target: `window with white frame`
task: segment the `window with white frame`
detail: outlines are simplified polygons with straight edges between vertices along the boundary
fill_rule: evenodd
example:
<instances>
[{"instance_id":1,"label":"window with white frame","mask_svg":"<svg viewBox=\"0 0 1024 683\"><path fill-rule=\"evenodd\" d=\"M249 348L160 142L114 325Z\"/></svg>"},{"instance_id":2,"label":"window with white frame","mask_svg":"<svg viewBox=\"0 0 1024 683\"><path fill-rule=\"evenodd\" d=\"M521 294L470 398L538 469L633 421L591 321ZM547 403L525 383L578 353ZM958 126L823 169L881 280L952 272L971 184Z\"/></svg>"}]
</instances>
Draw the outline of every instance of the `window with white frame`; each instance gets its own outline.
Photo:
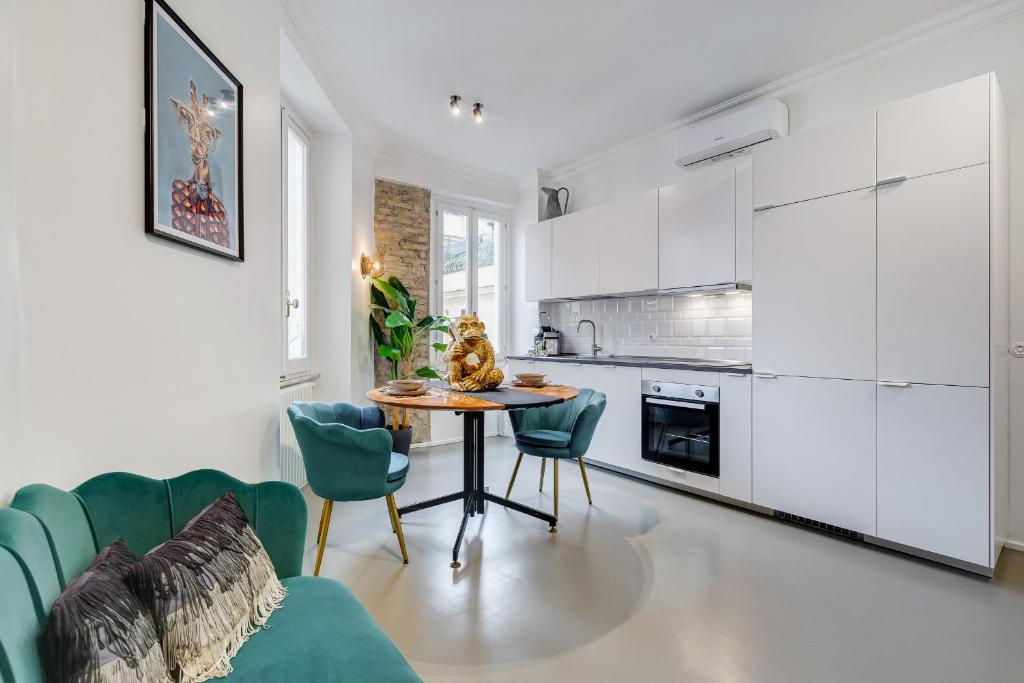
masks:
<instances>
[{"instance_id":1,"label":"window with white frame","mask_svg":"<svg viewBox=\"0 0 1024 683\"><path fill-rule=\"evenodd\" d=\"M283 376L301 375L310 372L310 276L309 269L311 212L310 207L311 192L310 171L310 138L301 123L288 110L283 110L282 121L282 248L283 314L282 318L283 352Z\"/></svg>"},{"instance_id":2,"label":"window with white frame","mask_svg":"<svg viewBox=\"0 0 1024 683\"><path fill-rule=\"evenodd\" d=\"M460 203L438 200L435 211L435 231L437 243L434 250L435 298L441 305L434 307L444 314L454 318L466 312L475 312L486 326L488 338L497 351L504 351L507 322L506 272L505 261L507 251L505 247L507 218L502 214Z\"/></svg>"}]
</instances>

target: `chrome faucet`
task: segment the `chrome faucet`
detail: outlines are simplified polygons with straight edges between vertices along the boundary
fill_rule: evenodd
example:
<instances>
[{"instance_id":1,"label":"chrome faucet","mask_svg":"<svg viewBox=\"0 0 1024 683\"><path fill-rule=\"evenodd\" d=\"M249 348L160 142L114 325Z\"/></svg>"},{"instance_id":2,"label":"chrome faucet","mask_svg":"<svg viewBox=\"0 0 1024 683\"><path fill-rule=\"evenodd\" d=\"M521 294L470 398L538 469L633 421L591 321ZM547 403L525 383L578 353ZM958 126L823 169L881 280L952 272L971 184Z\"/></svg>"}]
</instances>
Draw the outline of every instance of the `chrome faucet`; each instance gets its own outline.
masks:
<instances>
[{"instance_id":1,"label":"chrome faucet","mask_svg":"<svg viewBox=\"0 0 1024 683\"><path fill-rule=\"evenodd\" d=\"M591 355L596 357L601 348L596 342L596 325L592 320L586 319L582 319L578 322L577 329L577 335L584 323L589 323L592 328L592 334Z\"/></svg>"}]
</instances>

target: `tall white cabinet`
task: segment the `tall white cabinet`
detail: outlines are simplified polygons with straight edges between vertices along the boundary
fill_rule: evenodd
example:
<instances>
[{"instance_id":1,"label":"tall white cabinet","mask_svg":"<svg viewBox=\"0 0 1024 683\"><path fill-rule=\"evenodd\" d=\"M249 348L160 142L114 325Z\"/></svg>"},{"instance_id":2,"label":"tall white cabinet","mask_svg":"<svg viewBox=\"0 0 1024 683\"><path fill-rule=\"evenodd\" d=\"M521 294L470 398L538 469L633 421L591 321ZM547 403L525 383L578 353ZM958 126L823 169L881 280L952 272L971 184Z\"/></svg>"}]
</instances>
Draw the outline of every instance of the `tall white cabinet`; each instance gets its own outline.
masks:
<instances>
[{"instance_id":1,"label":"tall white cabinet","mask_svg":"<svg viewBox=\"0 0 1024 683\"><path fill-rule=\"evenodd\" d=\"M754 383L753 388L754 502L990 571L1005 537L1007 485L1008 184L1007 139L1002 101L995 75L989 74L879 108L874 112L766 145L754 152Z\"/></svg>"}]
</instances>

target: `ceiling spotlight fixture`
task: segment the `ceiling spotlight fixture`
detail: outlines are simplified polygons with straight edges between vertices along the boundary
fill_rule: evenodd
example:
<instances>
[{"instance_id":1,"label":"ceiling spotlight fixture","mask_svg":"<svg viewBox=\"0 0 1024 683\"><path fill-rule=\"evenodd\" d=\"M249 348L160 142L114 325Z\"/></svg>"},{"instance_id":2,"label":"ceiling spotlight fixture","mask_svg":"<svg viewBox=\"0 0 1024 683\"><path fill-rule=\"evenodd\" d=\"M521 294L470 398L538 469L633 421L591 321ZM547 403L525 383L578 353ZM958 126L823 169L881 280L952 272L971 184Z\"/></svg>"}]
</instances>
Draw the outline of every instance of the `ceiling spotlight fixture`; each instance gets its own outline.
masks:
<instances>
[{"instance_id":1,"label":"ceiling spotlight fixture","mask_svg":"<svg viewBox=\"0 0 1024 683\"><path fill-rule=\"evenodd\" d=\"M472 111L474 120L477 124L482 124L483 120L482 103L478 102L474 104Z\"/></svg>"},{"instance_id":2,"label":"ceiling spotlight fixture","mask_svg":"<svg viewBox=\"0 0 1024 683\"><path fill-rule=\"evenodd\" d=\"M450 98L450 111L453 116L460 116L461 112L461 97L457 95L452 95Z\"/></svg>"}]
</instances>

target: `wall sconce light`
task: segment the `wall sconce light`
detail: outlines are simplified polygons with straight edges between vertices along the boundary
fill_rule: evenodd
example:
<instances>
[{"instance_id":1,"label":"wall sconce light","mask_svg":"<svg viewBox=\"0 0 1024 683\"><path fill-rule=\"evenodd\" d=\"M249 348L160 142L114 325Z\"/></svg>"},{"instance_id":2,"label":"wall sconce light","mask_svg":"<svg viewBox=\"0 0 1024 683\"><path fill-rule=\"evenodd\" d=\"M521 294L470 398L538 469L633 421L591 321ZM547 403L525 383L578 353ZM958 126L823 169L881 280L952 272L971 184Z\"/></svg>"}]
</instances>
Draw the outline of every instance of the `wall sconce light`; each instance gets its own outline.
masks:
<instances>
[{"instance_id":1,"label":"wall sconce light","mask_svg":"<svg viewBox=\"0 0 1024 683\"><path fill-rule=\"evenodd\" d=\"M451 114L456 117L460 116L461 112L461 97L457 95L451 95L449 104L450 108Z\"/></svg>"},{"instance_id":2,"label":"wall sconce light","mask_svg":"<svg viewBox=\"0 0 1024 683\"><path fill-rule=\"evenodd\" d=\"M370 277L377 278L382 276L386 271L386 266L380 260L375 257L372 258L363 253L360 258L360 271L363 279Z\"/></svg>"},{"instance_id":3,"label":"wall sconce light","mask_svg":"<svg viewBox=\"0 0 1024 683\"><path fill-rule=\"evenodd\" d=\"M482 103L478 102L474 104L472 112L475 123L482 124L483 122Z\"/></svg>"}]
</instances>

